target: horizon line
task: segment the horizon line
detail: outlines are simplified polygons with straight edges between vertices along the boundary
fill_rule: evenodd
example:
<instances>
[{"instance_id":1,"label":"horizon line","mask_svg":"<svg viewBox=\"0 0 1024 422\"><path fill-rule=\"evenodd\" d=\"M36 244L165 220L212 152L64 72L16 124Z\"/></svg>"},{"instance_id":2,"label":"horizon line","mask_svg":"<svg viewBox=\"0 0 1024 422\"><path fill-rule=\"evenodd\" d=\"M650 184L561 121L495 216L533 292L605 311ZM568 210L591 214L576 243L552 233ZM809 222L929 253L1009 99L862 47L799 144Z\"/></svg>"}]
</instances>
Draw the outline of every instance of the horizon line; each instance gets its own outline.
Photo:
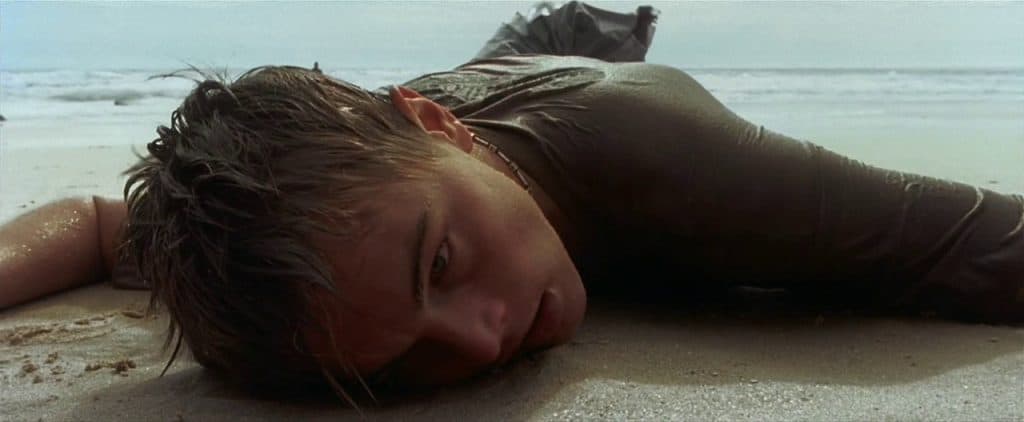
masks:
<instances>
[{"instance_id":1,"label":"horizon line","mask_svg":"<svg viewBox=\"0 0 1024 422\"><path fill-rule=\"evenodd\" d=\"M989 70L1012 71L1024 71L1024 65L982 65L960 66L814 66L683 66L668 64L670 66L685 70L716 71L751 70L774 71L837 71L877 71L881 70L898 71L970 71ZM35 72L74 70L95 71L153 71L164 72L175 69L170 67L137 67L133 66L113 67L94 67L90 66L82 67L6 67L0 66L0 71ZM388 70L413 70L410 65L405 67L387 66L342 66L338 67L322 67L326 71L363 70L371 69ZM199 69L247 70L253 68L243 66L206 66ZM454 70L460 64L448 69L441 69L436 71ZM651 64L664 64L666 63L647 62Z\"/></svg>"}]
</instances>

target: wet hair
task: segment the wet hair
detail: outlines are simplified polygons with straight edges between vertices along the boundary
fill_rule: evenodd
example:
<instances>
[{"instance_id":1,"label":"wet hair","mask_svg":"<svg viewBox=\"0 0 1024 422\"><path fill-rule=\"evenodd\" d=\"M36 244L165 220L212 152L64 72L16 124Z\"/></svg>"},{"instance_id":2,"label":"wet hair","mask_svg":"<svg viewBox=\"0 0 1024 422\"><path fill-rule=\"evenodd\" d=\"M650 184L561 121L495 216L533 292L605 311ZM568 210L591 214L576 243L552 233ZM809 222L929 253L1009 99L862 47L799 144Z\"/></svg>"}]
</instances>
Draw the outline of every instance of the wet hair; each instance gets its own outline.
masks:
<instances>
[{"instance_id":1,"label":"wet hair","mask_svg":"<svg viewBox=\"0 0 1024 422\"><path fill-rule=\"evenodd\" d=\"M166 347L176 344L168 366L174 361L183 340L198 363L219 373L233 383L254 391L287 391L301 386L326 385L338 385L324 361L309 350L309 333L334 334L319 324L311 292L318 288L336 292L329 264L310 238L319 233L348 237L365 225L366 204L384 185L413 178L430 168L436 156L424 132L401 115L387 97L332 78L318 71L294 67L261 67L246 72L232 82L206 74L172 115L170 125L157 128L158 137L147 145L148 154L130 169L124 192L129 209L121 253L136 264L140 277L152 288L151 307L165 306L170 316Z\"/></svg>"}]
</instances>

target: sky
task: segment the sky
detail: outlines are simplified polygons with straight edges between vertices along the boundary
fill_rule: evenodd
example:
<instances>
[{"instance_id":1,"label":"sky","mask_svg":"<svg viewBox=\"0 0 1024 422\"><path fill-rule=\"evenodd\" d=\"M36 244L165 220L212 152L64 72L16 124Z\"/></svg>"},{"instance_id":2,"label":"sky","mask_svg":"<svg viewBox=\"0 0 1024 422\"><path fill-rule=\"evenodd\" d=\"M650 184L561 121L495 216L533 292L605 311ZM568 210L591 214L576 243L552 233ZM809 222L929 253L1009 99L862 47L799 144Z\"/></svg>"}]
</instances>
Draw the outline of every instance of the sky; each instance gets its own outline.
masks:
<instances>
[{"instance_id":1,"label":"sky","mask_svg":"<svg viewBox=\"0 0 1024 422\"><path fill-rule=\"evenodd\" d=\"M449 68L470 59L503 21L509 20L517 10L525 13L533 2L274 2L252 3L217 2L43 3L0 0L0 70L73 68L96 69L179 69L184 63L220 67L249 67L267 64L311 65L316 60L324 67ZM1024 67L1024 2L798 2L591 2L596 6L617 11L630 11L640 4L652 4L662 12L648 61L688 68L743 68L776 67L828 68L843 67L890 68L923 67Z\"/></svg>"}]
</instances>

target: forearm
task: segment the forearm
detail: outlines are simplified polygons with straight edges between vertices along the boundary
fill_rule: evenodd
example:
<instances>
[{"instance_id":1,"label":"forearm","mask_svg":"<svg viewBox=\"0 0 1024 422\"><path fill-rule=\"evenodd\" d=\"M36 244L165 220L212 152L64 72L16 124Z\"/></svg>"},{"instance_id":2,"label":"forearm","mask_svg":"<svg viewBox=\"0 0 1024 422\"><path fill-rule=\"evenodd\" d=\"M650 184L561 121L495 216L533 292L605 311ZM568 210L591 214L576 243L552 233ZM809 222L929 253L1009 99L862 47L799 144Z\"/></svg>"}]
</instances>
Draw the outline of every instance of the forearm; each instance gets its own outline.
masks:
<instances>
[{"instance_id":1,"label":"forearm","mask_svg":"<svg viewBox=\"0 0 1024 422\"><path fill-rule=\"evenodd\" d=\"M751 280L761 275L794 289L835 294L837 299L860 300L886 307L935 311L943 314L988 321L1020 321L1024 316L1024 203L1021 198L938 178L873 167L809 143L798 142L785 136L750 127L740 142L720 142L717 156L734 167L734 176L703 179L709 184L724 180L714 197L729 205L718 216L718 232L723 234L721 267L734 270L743 263Z\"/></svg>"},{"instance_id":2,"label":"forearm","mask_svg":"<svg viewBox=\"0 0 1024 422\"><path fill-rule=\"evenodd\" d=\"M1021 321L1024 317L1024 203L1021 198L942 179L875 167L810 144L739 121L733 127L739 138L721 137L710 143L708 156L716 159L717 169L697 173L691 182L713 188L693 197L709 209L695 214L705 216L709 230L706 257L725 278L834 296L838 299L893 308L935 311L943 314L988 321Z\"/></svg>"},{"instance_id":3,"label":"forearm","mask_svg":"<svg viewBox=\"0 0 1024 422\"><path fill-rule=\"evenodd\" d=\"M1024 222L1024 203L1019 195L1008 195L952 181L867 166L846 158L834 158L822 162L822 191L818 238L822 240L818 245L826 254L823 258L834 275L871 275L877 288L873 289L884 304L909 306L990 321L1021 320L1024 316Z\"/></svg>"},{"instance_id":4,"label":"forearm","mask_svg":"<svg viewBox=\"0 0 1024 422\"><path fill-rule=\"evenodd\" d=\"M115 201L89 198L73 198L51 203L23 215L0 227L0 308L6 308L47 294L100 280L108 274L115 258L114 250L118 230L123 219L123 205Z\"/></svg>"}]
</instances>

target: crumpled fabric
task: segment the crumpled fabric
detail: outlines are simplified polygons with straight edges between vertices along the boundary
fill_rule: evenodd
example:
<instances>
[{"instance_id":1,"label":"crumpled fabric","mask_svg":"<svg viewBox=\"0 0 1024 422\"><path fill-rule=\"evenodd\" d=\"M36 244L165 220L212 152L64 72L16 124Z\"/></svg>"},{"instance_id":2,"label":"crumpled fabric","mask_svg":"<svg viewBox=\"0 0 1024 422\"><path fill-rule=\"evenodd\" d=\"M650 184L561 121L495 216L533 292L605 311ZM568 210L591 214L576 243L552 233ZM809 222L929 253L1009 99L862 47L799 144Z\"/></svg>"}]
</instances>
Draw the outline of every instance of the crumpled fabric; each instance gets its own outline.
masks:
<instances>
[{"instance_id":1,"label":"crumpled fabric","mask_svg":"<svg viewBox=\"0 0 1024 422\"><path fill-rule=\"evenodd\" d=\"M517 12L510 22L503 23L494 35L474 57L473 61L509 55L527 54L574 55L601 59L610 62L636 62L643 61L652 42L659 11L651 6L639 6L634 13L616 13L576 1L572 1L558 7L549 2L542 2L532 8L525 16Z\"/></svg>"}]
</instances>

